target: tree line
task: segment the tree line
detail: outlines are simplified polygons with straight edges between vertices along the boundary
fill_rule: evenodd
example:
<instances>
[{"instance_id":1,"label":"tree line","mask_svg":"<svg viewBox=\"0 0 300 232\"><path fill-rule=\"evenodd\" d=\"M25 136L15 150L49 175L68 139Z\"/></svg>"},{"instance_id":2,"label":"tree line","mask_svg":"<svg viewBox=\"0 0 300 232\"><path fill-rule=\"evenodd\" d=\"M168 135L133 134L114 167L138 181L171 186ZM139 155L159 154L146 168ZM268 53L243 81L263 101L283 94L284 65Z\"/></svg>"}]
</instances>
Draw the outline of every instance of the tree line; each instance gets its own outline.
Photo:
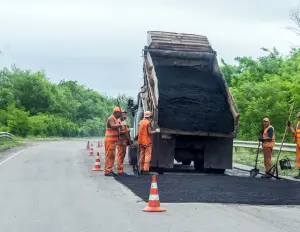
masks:
<instances>
[{"instance_id":1,"label":"tree line","mask_svg":"<svg viewBox=\"0 0 300 232\"><path fill-rule=\"evenodd\" d=\"M271 124L275 129L277 141L281 141L284 133L287 120L293 104L295 101L295 109L291 120L295 124L297 120L296 114L300 109L300 51L293 48L288 56L280 55L276 48L270 49L262 48L266 53L266 55L257 59L253 59L249 57L236 57L236 65L229 65L223 60L221 60L222 65L221 70L233 96L237 105L240 115L238 134L238 139L249 140L257 140L260 129L261 131L262 119L269 116ZM286 140L292 143L292 137L290 132Z\"/></svg>"},{"instance_id":2,"label":"tree line","mask_svg":"<svg viewBox=\"0 0 300 232\"><path fill-rule=\"evenodd\" d=\"M117 98L106 96L84 86L75 81L67 81L63 80L57 84L51 83L44 72L33 72L29 70L21 70L14 66L10 69L4 67L0 72L0 131L7 131L20 136L54 136L71 137L100 136L104 134L106 117L111 114L112 109L117 103ZM275 48L271 50L261 48L266 52L265 56L254 59L250 57L236 57L236 65L230 65L221 59L221 70L237 105L240 115L238 133L238 139L249 140L256 140L261 127L262 118L269 117L276 132L277 141L281 141L285 128L285 123L288 118L291 106L295 101L295 110L291 121L296 122L296 114L300 109L300 51L293 48L288 56L281 55ZM121 107L126 109L128 97L124 95L118 95ZM286 141L293 141L290 133ZM130 114L128 114L130 122Z\"/></svg>"},{"instance_id":3,"label":"tree line","mask_svg":"<svg viewBox=\"0 0 300 232\"><path fill-rule=\"evenodd\" d=\"M63 80L57 84L51 83L47 77L45 71L33 72L29 70L22 70L14 66L10 69L4 67L0 72L0 131L6 131L22 137L31 136L52 137L50 136L69 137L73 137L100 136L104 134L105 128L105 120L112 112L113 107L119 104L116 98L102 95L94 90L89 89L75 81L67 81ZM127 97L123 95L118 96L121 107L126 108Z\"/></svg>"}]
</instances>

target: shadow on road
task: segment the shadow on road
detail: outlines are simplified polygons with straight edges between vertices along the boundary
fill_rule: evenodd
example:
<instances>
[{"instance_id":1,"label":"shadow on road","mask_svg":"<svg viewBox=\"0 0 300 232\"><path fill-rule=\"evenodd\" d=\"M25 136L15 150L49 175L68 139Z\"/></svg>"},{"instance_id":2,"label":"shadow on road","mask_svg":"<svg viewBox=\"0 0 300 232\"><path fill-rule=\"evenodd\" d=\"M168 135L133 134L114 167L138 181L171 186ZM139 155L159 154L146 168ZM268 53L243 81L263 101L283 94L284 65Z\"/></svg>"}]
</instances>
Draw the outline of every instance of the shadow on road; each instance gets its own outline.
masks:
<instances>
[{"instance_id":1,"label":"shadow on road","mask_svg":"<svg viewBox=\"0 0 300 232\"><path fill-rule=\"evenodd\" d=\"M271 180L256 178L252 179L248 177L242 177L210 174L206 175L193 175L183 173L179 174L166 174L157 176L158 188L161 203L224 203L260 205L300 205L300 184L297 182L286 180ZM141 198L146 202L148 201L151 182L151 176L143 176L140 178L130 175L130 176L120 177L115 177L116 180L131 190L135 194Z\"/></svg>"}]
</instances>

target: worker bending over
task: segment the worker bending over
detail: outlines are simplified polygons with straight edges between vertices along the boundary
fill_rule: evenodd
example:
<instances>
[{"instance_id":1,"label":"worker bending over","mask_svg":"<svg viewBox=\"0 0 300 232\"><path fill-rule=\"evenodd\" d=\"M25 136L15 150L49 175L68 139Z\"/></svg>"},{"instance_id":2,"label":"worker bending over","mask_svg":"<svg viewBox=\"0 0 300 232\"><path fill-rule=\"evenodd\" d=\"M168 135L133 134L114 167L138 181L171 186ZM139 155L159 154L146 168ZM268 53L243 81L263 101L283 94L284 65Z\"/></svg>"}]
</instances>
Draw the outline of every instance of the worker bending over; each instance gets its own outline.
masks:
<instances>
[{"instance_id":1,"label":"worker bending over","mask_svg":"<svg viewBox=\"0 0 300 232\"><path fill-rule=\"evenodd\" d=\"M151 136L152 132L152 128L150 120L151 112L149 111L145 111L143 120L141 120L139 124L138 135L138 142L140 150L140 172L145 173L149 172L150 166L151 157L152 149L152 140Z\"/></svg>"},{"instance_id":2,"label":"worker bending over","mask_svg":"<svg viewBox=\"0 0 300 232\"><path fill-rule=\"evenodd\" d=\"M126 154L126 150L128 145L131 145L130 132L130 130L126 122L126 112L122 110L122 114L119 120L120 125L121 123L120 134L119 139L117 147L118 150L117 155L117 171L118 175L126 175L126 173L124 173L123 165L125 156Z\"/></svg>"},{"instance_id":3,"label":"worker bending over","mask_svg":"<svg viewBox=\"0 0 300 232\"><path fill-rule=\"evenodd\" d=\"M295 177L296 179L300 179L300 113L299 111L297 115L298 119L298 123L296 124L296 128L295 128L292 126L290 121L287 121L287 125L293 134L294 136L294 140L296 143L296 160L299 171L299 174L296 176Z\"/></svg>"},{"instance_id":4,"label":"worker bending over","mask_svg":"<svg viewBox=\"0 0 300 232\"><path fill-rule=\"evenodd\" d=\"M262 176L262 178L272 178L272 176L270 174L274 175L274 170L270 170L271 166L271 164L272 152L275 145L275 133L274 128L270 125L270 121L269 118L264 118L263 121L264 128L262 136L260 136L259 141L263 142L262 143L263 150L264 156L264 164L266 171L266 172L265 176Z\"/></svg>"},{"instance_id":5,"label":"worker bending over","mask_svg":"<svg viewBox=\"0 0 300 232\"><path fill-rule=\"evenodd\" d=\"M113 109L113 113L112 115L108 117L106 124L106 129L104 141L105 151L105 176L114 176L116 175L112 170L114 165L116 148L119 137L119 130L121 127L118 120L119 119L121 115L121 111L120 107L116 107Z\"/></svg>"}]
</instances>

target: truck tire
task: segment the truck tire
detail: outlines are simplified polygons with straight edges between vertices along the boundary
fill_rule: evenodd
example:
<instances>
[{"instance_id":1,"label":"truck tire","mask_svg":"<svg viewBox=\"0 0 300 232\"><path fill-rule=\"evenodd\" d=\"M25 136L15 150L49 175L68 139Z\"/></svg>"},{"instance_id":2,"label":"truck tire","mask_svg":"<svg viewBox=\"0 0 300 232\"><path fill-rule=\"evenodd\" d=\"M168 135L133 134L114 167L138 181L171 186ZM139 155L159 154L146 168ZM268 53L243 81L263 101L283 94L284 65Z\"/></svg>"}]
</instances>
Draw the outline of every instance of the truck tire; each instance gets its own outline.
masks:
<instances>
[{"instance_id":1,"label":"truck tire","mask_svg":"<svg viewBox=\"0 0 300 232\"><path fill-rule=\"evenodd\" d=\"M191 162L193 161L189 160L183 160L182 163L184 165L191 165Z\"/></svg>"},{"instance_id":2,"label":"truck tire","mask_svg":"<svg viewBox=\"0 0 300 232\"><path fill-rule=\"evenodd\" d=\"M204 170L204 164L202 160L196 159L198 160L194 160L194 169L199 172L203 172Z\"/></svg>"},{"instance_id":3,"label":"truck tire","mask_svg":"<svg viewBox=\"0 0 300 232\"><path fill-rule=\"evenodd\" d=\"M224 174L225 173L225 169L213 169L213 172L217 174Z\"/></svg>"}]
</instances>

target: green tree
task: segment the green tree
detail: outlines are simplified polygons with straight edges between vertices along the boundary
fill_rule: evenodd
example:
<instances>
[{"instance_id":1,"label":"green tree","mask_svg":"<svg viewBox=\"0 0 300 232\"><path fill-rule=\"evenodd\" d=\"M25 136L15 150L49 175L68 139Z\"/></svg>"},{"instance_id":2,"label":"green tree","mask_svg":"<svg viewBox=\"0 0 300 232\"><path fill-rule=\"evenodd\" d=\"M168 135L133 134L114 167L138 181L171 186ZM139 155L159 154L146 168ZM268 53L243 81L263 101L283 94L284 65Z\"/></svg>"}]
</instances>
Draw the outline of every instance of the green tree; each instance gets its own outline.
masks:
<instances>
[{"instance_id":1,"label":"green tree","mask_svg":"<svg viewBox=\"0 0 300 232\"><path fill-rule=\"evenodd\" d=\"M262 47L268 54L255 60L248 57L242 57L236 58L237 65L229 65L224 62L221 70L226 79L230 79L230 88L240 112L239 129L238 138L248 140L256 140L261 123L263 117L269 117L273 126L275 127L277 140L280 141L283 135L285 128L285 123L288 118L290 108L293 102L296 101L295 107L299 109L300 105L299 90L300 92L300 72L299 68L300 58L300 54L297 49L293 49L290 55L286 57L281 56L275 48L271 51ZM293 141L290 133L286 141Z\"/></svg>"}]
</instances>

